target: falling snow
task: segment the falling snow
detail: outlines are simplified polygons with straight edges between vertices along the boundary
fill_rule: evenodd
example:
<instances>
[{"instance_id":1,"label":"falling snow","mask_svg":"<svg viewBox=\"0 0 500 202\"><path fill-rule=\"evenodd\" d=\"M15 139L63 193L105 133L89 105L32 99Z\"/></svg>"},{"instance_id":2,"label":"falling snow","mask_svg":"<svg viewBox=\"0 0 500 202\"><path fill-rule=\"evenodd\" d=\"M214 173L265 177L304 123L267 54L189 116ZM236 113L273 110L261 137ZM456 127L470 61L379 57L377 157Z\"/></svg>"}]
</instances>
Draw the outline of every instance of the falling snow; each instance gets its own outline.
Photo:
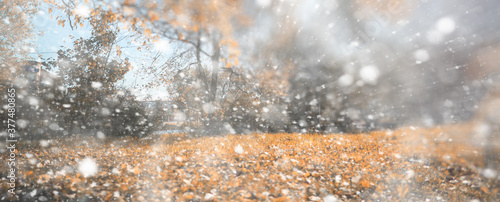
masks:
<instances>
[{"instance_id":1,"label":"falling snow","mask_svg":"<svg viewBox=\"0 0 500 202\"><path fill-rule=\"evenodd\" d=\"M495 1L398 1L395 5L360 1L281 1L267 0L243 1L150 1L58 1L2 2L0 56L1 138L0 144L2 179L0 201L373 201L500 201L500 64L500 3Z\"/></svg>"},{"instance_id":2,"label":"falling snow","mask_svg":"<svg viewBox=\"0 0 500 202\"><path fill-rule=\"evenodd\" d=\"M85 178L93 176L98 173L98 166L93 158L84 158L84 159L78 162L78 172L82 174Z\"/></svg>"},{"instance_id":3,"label":"falling snow","mask_svg":"<svg viewBox=\"0 0 500 202\"><path fill-rule=\"evenodd\" d=\"M370 65L369 66L365 66L360 69L359 74L362 80L367 83L374 85L376 84L380 75L379 69L376 66Z\"/></svg>"},{"instance_id":4,"label":"falling snow","mask_svg":"<svg viewBox=\"0 0 500 202\"><path fill-rule=\"evenodd\" d=\"M83 18L86 18L90 16L90 12L91 12L88 6L81 4L77 6L73 12L77 15Z\"/></svg>"},{"instance_id":5,"label":"falling snow","mask_svg":"<svg viewBox=\"0 0 500 202\"><path fill-rule=\"evenodd\" d=\"M234 149L234 151L238 154L243 154L244 150L243 148L239 143Z\"/></svg>"}]
</instances>

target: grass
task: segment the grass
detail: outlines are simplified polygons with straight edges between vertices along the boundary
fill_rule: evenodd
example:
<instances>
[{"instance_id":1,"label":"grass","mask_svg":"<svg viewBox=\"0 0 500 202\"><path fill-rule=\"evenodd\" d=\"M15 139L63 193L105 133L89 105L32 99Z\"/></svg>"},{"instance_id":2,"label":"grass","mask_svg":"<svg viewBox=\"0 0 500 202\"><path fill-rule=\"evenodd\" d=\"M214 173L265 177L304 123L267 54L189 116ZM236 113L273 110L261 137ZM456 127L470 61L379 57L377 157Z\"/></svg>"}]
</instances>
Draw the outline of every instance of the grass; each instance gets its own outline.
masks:
<instances>
[{"instance_id":1,"label":"grass","mask_svg":"<svg viewBox=\"0 0 500 202\"><path fill-rule=\"evenodd\" d=\"M480 175L482 163L482 148L470 143L467 130L469 126L459 125L426 129L408 127L393 131L381 131L357 135L277 134L229 135L224 136L192 138L185 134L167 134L140 139L126 138L113 138L102 141L96 138L76 137L50 140L48 146L30 147L20 144L18 154L18 195L21 200L44 199L62 201L66 200L93 201L167 201L172 200L191 201L304 201L322 201L326 199L357 200L439 200L468 201L476 199L490 201L500 200L498 179L488 179ZM96 175L84 177L78 167L78 163L85 158L93 159L99 167ZM2 180L0 200L7 199L5 179L7 172L6 155L2 155L1 174Z\"/></svg>"}]
</instances>

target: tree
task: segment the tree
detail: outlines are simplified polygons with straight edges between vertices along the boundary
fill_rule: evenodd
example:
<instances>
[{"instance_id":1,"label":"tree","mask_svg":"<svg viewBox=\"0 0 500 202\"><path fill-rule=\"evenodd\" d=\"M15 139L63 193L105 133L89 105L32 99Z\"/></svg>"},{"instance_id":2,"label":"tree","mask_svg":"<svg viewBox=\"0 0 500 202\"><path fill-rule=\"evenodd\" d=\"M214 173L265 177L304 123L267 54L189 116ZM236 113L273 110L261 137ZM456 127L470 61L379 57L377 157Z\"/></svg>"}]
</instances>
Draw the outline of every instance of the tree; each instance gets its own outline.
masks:
<instances>
[{"instance_id":1,"label":"tree","mask_svg":"<svg viewBox=\"0 0 500 202\"><path fill-rule=\"evenodd\" d=\"M185 59L180 66L173 66L166 64L159 66L160 75L165 75L154 82L151 86L159 85L163 82L171 79L171 72L193 68L195 72L195 79L199 81L204 92L198 97L204 102L217 104L220 93L220 70L223 65L230 67L238 65L238 45L232 36L234 29L233 24L243 24L247 23L241 11L242 1L217 1L213 0L192 2L187 0L177 1L166 0L158 2L138 1L124 1L118 6L110 7L106 12L114 16L113 20L125 23L130 29L149 38L147 42L152 43L156 46L167 46L171 43L182 49L171 58ZM66 10L69 19L76 19L68 23L71 25L78 25L84 21L73 12L78 5L74 3L62 1L57 7ZM98 13L102 12L92 8L92 13ZM101 4L106 2L94 2L93 5ZM61 19L61 24L67 21ZM146 41L143 45L147 45Z\"/></svg>"},{"instance_id":2,"label":"tree","mask_svg":"<svg viewBox=\"0 0 500 202\"><path fill-rule=\"evenodd\" d=\"M153 42L158 42L167 40L179 44L186 48L179 53L191 52L193 62L185 62L190 65L184 65L181 69L195 67L197 76L203 86L204 90L208 92L206 100L211 102L215 101L218 85L218 78L221 61L226 61L226 66L238 65L237 53L238 53L236 41L232 38L233 26L234 23L241 23L245 20L240 12L242 1L200 1L196 3L189 1L175 1L165 0L158 2L125 1L116 12L121 14L123 21L131 23L132 29L147 36L152 37ZM207 59L211 65L211 71L206 71L205 64ZM173 67L167 66L162 66L167 71L171 71Z\"/></svg>"},{"instance_id":3,"label":"tree","mask_svg":"<svg viewBox=\"0 0 500 202\"><path fill-rule=\"evenodd\" d=\"M183 121L186 128L201 134L249 133L256 131L263 132L284 132L288 121L286 113L285 104L281 96L274 91L278 89L283 92L286 87L282 85L276 85L278 75L272 74L276 71L264 70L249 71L241 68L226 68L220 75L220 86L217 98L218 102L204 102L200 97L204 95L203 89L195 76L194 70L188 71L182 71L173 79L172 84L176 93L172 98L178 113L182 119L177 121Z\"/></svg>"},{"instance_id":4,"label":"tree","mask_svg":"<svg viewBox=\"0 0 500 202\"><path fill-rule=\"evenodd\" d=\"M31 58L29 53L32 49L32 40L34 36L33 26L29 19L32 16L38 11L38 4L36 0L13 0L11 1L0 1L0 8L0 72L0 97L6 101L2 104L6 104L8 88L14 84L16 95L16 111L23 107L30 111L34 110L36 106L30 105L28 99L22 100L18 99L26 95L26 98L30 98L32 91L29 90L29 86L24 85L26 80L22 77L26 74L25 65L29 66L28 62ZM30 127L35 128L41 128L39 123L29 123L27 118L26 121L21 121L20 130L20 134L24 131L36 132L30 129ZM7 110L0 109L0 122L5 122L7 118L6 114ZM21 120L28 117L33 117L33 113L27 116L17 112L17 118ZM34 99L31 104L34 104Z\"/></svg>"},{"instance_id":5,"label":"tree","mask_svg":"<svg viewBox=\"0 0 500 202\"><path fill-rule=\"evenodd\" d=\"M7 83L10 83L22 70L20 64L28 58L30 58L28 54L31 47L33 45L31 40L34 35L32 31L33 30L33 26L29 20L29 17L38 11L38 2L35 0L13 0L11 1L4 1L0 2L0 27L3 27L0 31L0 69L2 73L0 76L0 92L4 93Z\"/></svg>"},{"instance_id":6,"label":"tree","mask_svg":"<svg viewBox=\"0 0 500 202\"><path fill-rule=\"evenodd\" d=\"M187 76L194 76L192 81L190 77L188 82L195 82L200 88L196 90L196 98L200 100L200 104L208 104L219 106L223 92L221 92L221 66L232 67L238 65L238 45L232 35L234 30L233 24L245 24L245 19L241 12L242 1L199 1L195 4L190 1L172 1L166 0L157 3L141 2L125 2L122 6L123 15L125 20L131 22L135 30L147 36L153 37L153 42L159 43L166 40L176 46L181 47L171 59L164 65L157 67L160 71L160 80L167 81L167 85L176 85L169 82L173 79L171 72L184 71ZM197 108L202 117L207 117L201 121L206 125L217 127L214 125L222 120ZM180 94L187 92L175 91ZM159 85L156 79L154 85ZM197 105L188 105L193 108Z\"/></svg>"},{"instance_id":7,"label":"tree","mask_svg":"<svg viewBox=\"0 0 500 202\"><path fill-rule=\"evenodd\" d=\"M90 38L86 39L81 38L74 40L73 49L59 50L57 58L57 69L63 81L64 86L68 88L67 104L71 105L69 112L68 127L73 128L75 123L83 124L79 127L94 129L98 129L102 126L102 121L99 115L107 116L111 113L103 113L102 109L105 98L116 93L116 82L122 79L131 68L127 58L122 59L117 37L118 31L116 17L111 11L106 11L96 8L88 18L90 24L92 29Z\"/></svg>"}]
</instances>

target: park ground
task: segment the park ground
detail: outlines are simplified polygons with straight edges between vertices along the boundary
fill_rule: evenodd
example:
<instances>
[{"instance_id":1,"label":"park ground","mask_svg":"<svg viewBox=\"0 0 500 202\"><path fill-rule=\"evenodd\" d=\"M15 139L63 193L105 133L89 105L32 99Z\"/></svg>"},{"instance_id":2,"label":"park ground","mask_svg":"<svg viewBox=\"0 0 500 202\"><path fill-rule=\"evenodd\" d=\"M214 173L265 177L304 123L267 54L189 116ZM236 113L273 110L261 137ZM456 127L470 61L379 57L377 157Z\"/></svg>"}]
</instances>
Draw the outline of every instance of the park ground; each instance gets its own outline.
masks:
<instances>
[{"instance_id":1,"label":"park ground","mask_svg":"<svg viewBox=\"0 0 500 202\"><path fill-rule=\"evenodd\" d=\"M473 130L471 126L463 124L430 128L407 127L392 131L380 131L361 134L265 134L229 135L210 137L192 137L186 134L169 134L155 135L140 139L129 137L100 139L92 137L76 137L46 140L35 146L29 146L25 143L18 146L18 174L17 195L19 200L58 201L209 201L341 201L361 200L466 201L500 201L500 183L493 170L483 169L482 146L471 141ZM2 180L0 200L12 199L7 193L6 178L7 164L2 154L1 174Z\"/></svg>"}]
</instances>

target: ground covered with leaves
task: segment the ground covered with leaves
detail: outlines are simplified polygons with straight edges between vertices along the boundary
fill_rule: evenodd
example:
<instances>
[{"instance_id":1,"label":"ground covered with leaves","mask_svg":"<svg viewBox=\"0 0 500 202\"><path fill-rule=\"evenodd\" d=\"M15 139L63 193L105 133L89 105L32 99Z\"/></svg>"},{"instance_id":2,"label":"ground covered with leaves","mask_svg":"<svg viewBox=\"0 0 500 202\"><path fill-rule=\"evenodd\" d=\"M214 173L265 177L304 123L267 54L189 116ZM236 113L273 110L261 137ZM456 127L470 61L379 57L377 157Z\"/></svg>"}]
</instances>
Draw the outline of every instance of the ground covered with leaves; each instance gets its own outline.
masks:
<instances>
[{"instance_id":1,"label":"ground covered with leaves","mask_svg":"<svg viewBox=\"0 0 500 202\"><path fill-rule=\"evenodd\" d=\"M57 201L201 201L291 201L382 200L429 200L433 201L448 200L462 200L499 201L500 197L498 177L491 177L491 171L482 169L482 148L470 142L464 131L457 126L426 129L409 127L393 131L384 131L353 135L277 134L229 135L214 137L191 137L185 134L170 134L151 136L143 139L121 138L101 140L97 138L78 137L48 140L37 146L18 145L18 174L17 194L20 200ZM0 200L13 199L6 193L7 158L3 154L0 169L2 180Z\"/></svg>"}]
</instances>

